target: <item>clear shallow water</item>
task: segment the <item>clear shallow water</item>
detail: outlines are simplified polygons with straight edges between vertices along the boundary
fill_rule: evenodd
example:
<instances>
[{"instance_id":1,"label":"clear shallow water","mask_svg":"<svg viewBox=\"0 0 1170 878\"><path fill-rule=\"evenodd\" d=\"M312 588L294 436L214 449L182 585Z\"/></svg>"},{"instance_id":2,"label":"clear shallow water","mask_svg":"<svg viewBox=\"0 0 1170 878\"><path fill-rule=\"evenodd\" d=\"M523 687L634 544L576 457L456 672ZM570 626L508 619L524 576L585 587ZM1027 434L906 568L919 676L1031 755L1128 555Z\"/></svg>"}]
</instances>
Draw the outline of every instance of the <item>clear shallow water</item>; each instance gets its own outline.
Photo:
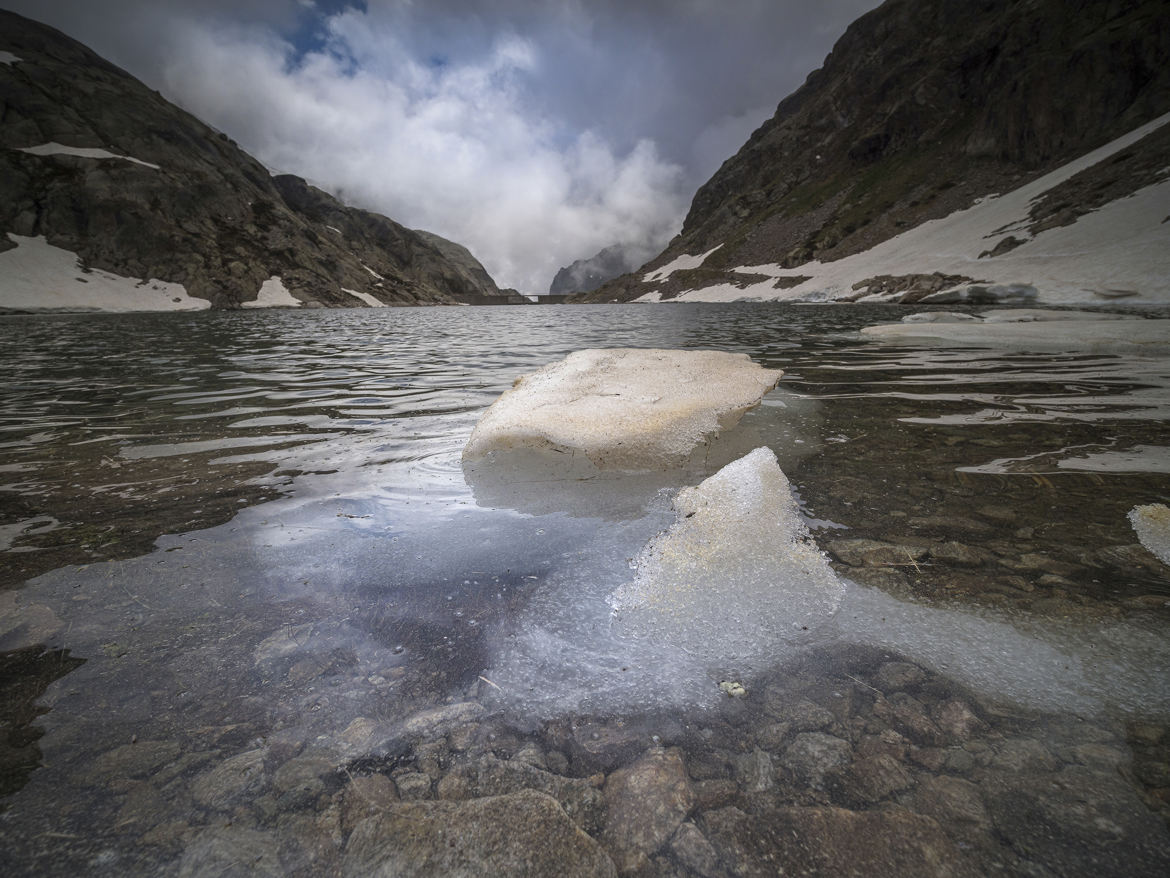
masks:
<instances>
[{"instance_id":1,"label":"clear shallow water","mask_svg":"<svg viewBox=\"0 0 1170 878\"><path fill-rule=\"evenodd\" d=\"M866 734L896 733L917 749L912 769L993 789L1004 740L1047 748L1035 771L1083 766L1084 729L1127 766L1125 811L1148 837L1164 805L1167 695L1167 570L1137 545L1125 512L1170 497L1164 458L1170 367L1166 360L883 347L857 338L853 329L903 313L895 309L733 306L559 307L6 319L0 328L0 544L7 756L1 829L15 873L191 870L223 815L271 838L288 872L288 839L347 795L346 772L385 773L406 793L422 774L432 797L459 760L537 747L566 776L612 769L655 741L682 746L696 784L724 776L696 766L724 759L741 795L760 793L733 760L761 751L774 767L767 791L784 802L859 805L810 779L793 736L819 734L849 742L860 765ZM628 560L672 520L670 496L717 467L613 484L504 486L463 472L458 455L478 416L519 375L582 347L720 347L787 371L780 388L746 418L726 454L772 446L850 591L840 615L814 638L776 641L772 663L734 666L684 644L629 644L612 635L605 597L632 576ZM960 692L988 729L967 770L945 769L972 740L916 739L886 704L905 694L933 718ZM863 707L809 729L785 719L782 694L831 709L843 685ZM485 745L459 749L450 725L409 725L423 710L466 703ZM310 796L282 786L278 772L310 754L332 766ZM1044 859L1024 841L975 845L1016 872ZM208 792L218 766L258 752L255 781ZM886 691L881 668L903 657L922 669L914 690ZM869 802L913 806L929 778ZM1080 828L1069 838L1088 870L1098 839ZM730 702L716 686L725 676L746 681L750 697ZM308 873L328 871L329 846L322 843ZM991 823L1010 821L984 792ZM777 605L744 610L783 616ZM344 851L344 820L332 853Z\"/></svg>"}]
</instances>

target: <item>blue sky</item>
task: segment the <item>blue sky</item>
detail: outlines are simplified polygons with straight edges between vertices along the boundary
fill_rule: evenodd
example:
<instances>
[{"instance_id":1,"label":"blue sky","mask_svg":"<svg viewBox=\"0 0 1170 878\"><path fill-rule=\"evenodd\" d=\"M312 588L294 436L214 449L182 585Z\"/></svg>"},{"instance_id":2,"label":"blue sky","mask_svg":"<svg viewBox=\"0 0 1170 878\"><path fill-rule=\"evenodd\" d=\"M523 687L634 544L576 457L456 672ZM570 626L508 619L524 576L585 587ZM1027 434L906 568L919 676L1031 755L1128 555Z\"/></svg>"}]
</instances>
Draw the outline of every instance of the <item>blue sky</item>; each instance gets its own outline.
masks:
<instances>
[{"instance_id":1,"label":"blue sky","mask_svg":"<svg viewBox=\"0 0 1170 878\"><path fill-rule=\"evenodd\" d=\"M820 63L849 22L878 3L872 0L363 0L0 0L0 5L60 28L235 139L273 171L296 173L352 203L383 213L410 227L429 229L469 247L502 286L543 293L559 267L615 243L629 244L649 258L677 232L695 191Z\"/></svg>"}]
</instances>

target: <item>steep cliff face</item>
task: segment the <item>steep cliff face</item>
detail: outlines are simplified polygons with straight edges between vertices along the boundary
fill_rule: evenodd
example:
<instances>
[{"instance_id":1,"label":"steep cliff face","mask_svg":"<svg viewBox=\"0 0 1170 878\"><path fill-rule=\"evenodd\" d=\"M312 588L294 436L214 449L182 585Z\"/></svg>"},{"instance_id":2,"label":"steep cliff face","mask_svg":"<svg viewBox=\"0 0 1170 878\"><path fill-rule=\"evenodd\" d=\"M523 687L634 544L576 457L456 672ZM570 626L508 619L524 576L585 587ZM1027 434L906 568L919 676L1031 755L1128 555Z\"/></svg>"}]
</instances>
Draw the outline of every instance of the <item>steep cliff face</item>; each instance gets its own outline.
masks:
<instances>
[{"instance_id":1,"label":"steep cliff face","mask_svg":"<svg viewBox=\"0 0 1170 878\"><path fill-rule=\"evenodd\" d=\"M696 195L680 235L641 272L604 286L593 298L630 299L652 291L667 299L685 290L725 283L744 285L752 279L729 268L768 264L790 269L858 254L923 223L971 206L978 199L1019 187L1170 110L1170 32L1166 0L889 0L851 25L826 60ZM644 279L683 255L708 254L708 258L661 284ZM1132 181L1139 188L1157 178L1148 174ZM1146 143L1145 152L1164 148Z\"/></svg>"},{"instance_id":2,"label":"steep cliff face","mask_svg":"<svg viewBox=\"0 0 1170 878\"><path fill-rule=\"evenodd\" d=\"M52 29L7 12L0 13L0 251L43 237L49 245L77 255L82 273L97 270L123 277L181 284L188 295L222 309L254 302L266 280L278 276L294 301L335 307L451 302L462 296L498 295L495 283L466 250L430 235L420 235L380 215L348 207L296 177L275 177L230 139L186 113L77 42ZM65 297L84 302L85 290L80 287ZM456 261L446 252L453 247L462 252ZM7 304L0 284L0 306ZM11 267L7 280L18 282Z\"/></svg>"}]
</instances>

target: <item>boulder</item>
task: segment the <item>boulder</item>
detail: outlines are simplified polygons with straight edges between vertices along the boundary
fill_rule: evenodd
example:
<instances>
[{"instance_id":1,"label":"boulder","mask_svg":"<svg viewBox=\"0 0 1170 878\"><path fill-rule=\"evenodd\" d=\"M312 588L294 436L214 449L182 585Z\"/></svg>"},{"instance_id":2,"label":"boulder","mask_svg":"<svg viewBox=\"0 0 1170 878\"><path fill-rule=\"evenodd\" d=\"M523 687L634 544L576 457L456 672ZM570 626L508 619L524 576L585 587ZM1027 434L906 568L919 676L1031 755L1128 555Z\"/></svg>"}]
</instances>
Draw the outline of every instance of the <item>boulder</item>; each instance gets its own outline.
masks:
<instances>
[{"instance_id":1,"label":"boulder","mask_svg":"<svg viewBox=\"0 0 1170 878\"><path fill-rule=\"evenodd\" d=\"M694 805L694 796L680 751L673 748L668 750L653 750L630 767L615 771L608 778L604 791L607 808L606 824L602 834L602 841L613 856L620 871L629 872L639 867L671 838Z\"/></svg>"},{"instance_id":2,"label":"boulder","mask_svg":"<svg viewBox=\"0 0 1170 878\"><path fill-rule=\"evenodd\" d=\"M613 863L601 847L574 824L552 797L527 789L514 794L461 801L388 802L379 816L368 818L355 827L346 847L341 872L344 878L379 878L444 875L450 878L477 878L484 875L555 875L561 878L591 878L617 875Z\"/></svg>"},{"instance_id":3,"label":"boulder","mask_svg":"<svg viewBox=\"0 0 1170 878\"><path fill-rule=\"evenodd\" d=\"M833 807L775 807L751 816L731 806L704 814L700 823L705 835L731 873L744 878L770 878L779 875L828 875L855 878L896 875L900 878L957 878L979 874L957 846L933 819L896 808L878 811L857 812Z\"/></svg>"}]
</instances>

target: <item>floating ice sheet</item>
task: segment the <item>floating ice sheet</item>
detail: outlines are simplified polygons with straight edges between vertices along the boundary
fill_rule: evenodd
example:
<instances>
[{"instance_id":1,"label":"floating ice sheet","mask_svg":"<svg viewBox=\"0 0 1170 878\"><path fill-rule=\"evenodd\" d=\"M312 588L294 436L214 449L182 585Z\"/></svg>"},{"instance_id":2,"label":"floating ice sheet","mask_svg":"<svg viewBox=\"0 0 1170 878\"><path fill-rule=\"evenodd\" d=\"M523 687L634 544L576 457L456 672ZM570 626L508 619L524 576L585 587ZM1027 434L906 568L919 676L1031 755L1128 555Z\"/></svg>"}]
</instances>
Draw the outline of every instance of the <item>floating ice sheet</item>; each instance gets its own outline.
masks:
<instances>
[{"instance_id":1,"label":"floating ice sheet","mask_svg":"<svg viewBox=\"0 0 1170 878\"><path fill-rule=\"evenodd\" d=\"M1165 564L1170 565L1170 508L1163 504L1151 504L1136 507L1129 512L1129 519L1143 546Z\"/></svg>"},{"instance_id":2,"label":"floating ice sheet","mask_svg":"<svg viewBox=\"0 0 1170 878\"><path fill-rule=\"evenodd\" d=\"M744 355L715 351L614 349L580 351L521 378L490 407L475 429L463 452L464 461L475 461L491 453L535 449L583 455L599 469L616 470L662 469L683 464L696 448L723 429L731 427L777 383L782 372L761 367Z\"/></svg>"},{"instance_id":3,"label":"floating ice sheet","mask_svg":"<svg viewBox=\"0 0 1170 878\"><path fill-rule=\"evenodd\" d=\"M651 542L636 560L637 577L610 596L619 629L630 635L676 642L693 655L739 664L768 656L775 641L800 637L836 612L845 590L804 526L787 480L770 448L758 448L693 488L683 489L673 502L678 518L670 529Z\"/></svg>"}]
</instances>

